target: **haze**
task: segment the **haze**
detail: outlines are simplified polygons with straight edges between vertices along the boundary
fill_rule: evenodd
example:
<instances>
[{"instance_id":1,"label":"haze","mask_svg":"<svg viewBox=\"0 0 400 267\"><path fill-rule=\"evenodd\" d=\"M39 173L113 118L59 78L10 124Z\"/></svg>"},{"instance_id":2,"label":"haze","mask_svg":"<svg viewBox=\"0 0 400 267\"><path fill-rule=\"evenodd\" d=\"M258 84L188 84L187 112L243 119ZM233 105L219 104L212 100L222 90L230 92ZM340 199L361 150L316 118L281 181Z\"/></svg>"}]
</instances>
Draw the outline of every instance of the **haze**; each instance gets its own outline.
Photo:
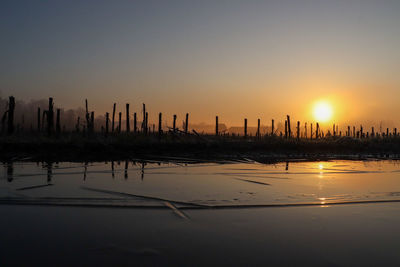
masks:
<instances>
[{"instance_id":1,"label":"haze","mask_svg":"<svg viewBox=\"0 0 400 267\"><path fill-rule=\"evenodd\" d=\"M220 121L232 125L241 125L245 116L254 124L259 117L265 123L273 118L280 120L288 113L296 120L312 120L312 104L322 99L331 102L334 113L332 123L375 123L388 120L394 124L400 119L398 100L400 96L400 52L400 1L290 1L53 1L2 1L0 12L0 91L3 98L11 95L26 101L53 96L57 104L66 108L78 108L88 98L92 108L98 114L109 112L114 102L132 104L132 112L140 109L141 103L146 103L150 114L150 120L154 120L160 111L169 116L173 114L183 117L186 112L190 113L192 122L213 122L216 114L220 117Z\"/></svg>"}]
</instances>

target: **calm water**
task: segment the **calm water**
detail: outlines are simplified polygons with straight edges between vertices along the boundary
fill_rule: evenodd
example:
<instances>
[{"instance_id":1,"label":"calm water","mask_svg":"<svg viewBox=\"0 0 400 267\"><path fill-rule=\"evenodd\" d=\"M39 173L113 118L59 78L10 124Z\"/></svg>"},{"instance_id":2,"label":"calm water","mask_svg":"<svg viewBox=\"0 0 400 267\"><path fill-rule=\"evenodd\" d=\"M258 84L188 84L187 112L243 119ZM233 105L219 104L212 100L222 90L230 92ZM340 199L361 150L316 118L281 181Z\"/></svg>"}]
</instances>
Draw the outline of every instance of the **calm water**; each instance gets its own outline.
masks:
<instances>
[{"instance_id":1,"label":"calm water","mask_svg":"<svg viewBox=\"0 0 400 267\"><path fill-rule=\"evenodd\" d=\"M8 198L37 200L42 199L53 203L60 202L86 203L108 205L156 206L165 204L162 200L207 206L291 204L304 203L317 203L324 204L353 201L375 201L400 199L400 161L338 161L316 162L296 162L273 164L262 164L250 161L243 163L232 162L216 163L142 162L123 161L123 162L91 163L33 163L19 162L3 164L3 174L0 183L0 198Z\"/></svg>"},{"instance_id":2,"label":"calm water","mask_svg":"<svg viewBox=\"0 0 400 267\"><path fill-rule=\"evenodd\" d=\"M396 201L400 199L400 166L398 161L331 161L326 162L303 162L266 165L253 162L236 162L187 164L177 162L63 163L55 164L18 162L3 165L0 183L0 227L3 231L0 240L0 266L122 266L235 266L400 266L399 244L400 204ZM295 204L283 207L243 208L243 205L267 205ZM346 205L329 205L344 202L354 202ZM302 203L316 203L309 206L295 205ZM223 210L209 207L224 206ZM363 204L354 204L359 201L369 201ZM125 205L132 208L115 208ZM42 204L35 207L28 204Z\"/></svg>"}]
</instances>

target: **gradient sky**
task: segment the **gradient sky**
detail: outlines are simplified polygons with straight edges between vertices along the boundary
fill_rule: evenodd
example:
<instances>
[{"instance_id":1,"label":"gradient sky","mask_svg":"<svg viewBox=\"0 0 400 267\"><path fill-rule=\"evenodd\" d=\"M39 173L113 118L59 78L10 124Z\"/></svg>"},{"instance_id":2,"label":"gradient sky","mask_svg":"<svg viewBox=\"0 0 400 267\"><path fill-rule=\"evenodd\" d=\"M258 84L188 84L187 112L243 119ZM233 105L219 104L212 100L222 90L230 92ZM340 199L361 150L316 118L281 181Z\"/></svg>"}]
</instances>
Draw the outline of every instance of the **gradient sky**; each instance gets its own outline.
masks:
<instances>
[{"instance_id":1,"label":"gradient sky","mask_svg":"<svg viewBox=\"0 0 400 267\"><path fill-rule=\"evenodd\" d=\"M233 125L241 125L245 116L254 125L258 117L266 122L273 118L278 119L289 113L296 120L311 120L311 106L316 100L325 99L331 102L334 108L336 122L400 121L400 1L300 1L107 1L91 1L2 1L0 11L0 92L3 97L10 95L27 100L53 96L59 105L75 108L82 105L85 97L98 114L110 111L113 103L131 103L135 112L143 101L147 104L151 118L161 111L168 115L175 113L182 117L184 113L190 112L192 122L213 122L215 114L220 116L220 121Z\"/></svg>"}]
</instances>

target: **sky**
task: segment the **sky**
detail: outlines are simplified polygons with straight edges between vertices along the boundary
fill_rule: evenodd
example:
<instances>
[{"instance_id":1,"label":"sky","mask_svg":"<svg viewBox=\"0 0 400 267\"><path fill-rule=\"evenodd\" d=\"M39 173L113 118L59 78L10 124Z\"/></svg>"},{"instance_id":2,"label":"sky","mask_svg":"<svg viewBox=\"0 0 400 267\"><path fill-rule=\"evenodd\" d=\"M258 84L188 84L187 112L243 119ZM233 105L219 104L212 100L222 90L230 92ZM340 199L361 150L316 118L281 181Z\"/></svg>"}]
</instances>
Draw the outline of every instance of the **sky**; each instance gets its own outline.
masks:
<instances>
[{"instance_id":1,"label":"sky","mask_svg":"<svg viewBox=\"0 0 400 267\"><path fill-rule=\"evenodd\" d=\"M400 122L400 1L322 1L284 0L274 1L101 1L2 1L0 11L0 97L13 95L18 99L27 100L54 97L57 104L67 108L83 106L86 97L92 109L101 114L111 111L114 101L120 107L130 102L132 112L140 110L142 103L146 103L152 120L162 111L168 118L175 114L183 118L188 111L192 122L213 122L217 114L221 122L231 125L241 125L246 117L250 124L256 124L258 117L266 124L272 119L278 120L290 113L293 120L312 121L312 105L321 100L331 103L333 111L332 123Z\"/></svg>"}]
</instances>

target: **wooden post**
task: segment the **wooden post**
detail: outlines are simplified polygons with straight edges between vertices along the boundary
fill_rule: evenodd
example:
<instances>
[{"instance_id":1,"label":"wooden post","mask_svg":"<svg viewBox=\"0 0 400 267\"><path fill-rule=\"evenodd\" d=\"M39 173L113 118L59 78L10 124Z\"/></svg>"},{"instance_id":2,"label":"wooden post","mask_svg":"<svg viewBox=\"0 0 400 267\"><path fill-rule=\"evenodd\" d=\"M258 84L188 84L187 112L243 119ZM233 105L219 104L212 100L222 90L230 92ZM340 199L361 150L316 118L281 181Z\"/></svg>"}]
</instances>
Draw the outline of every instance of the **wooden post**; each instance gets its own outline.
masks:
<instances>
[{"instance_id":1,"label":"wooden post","mask_svg":"<svg viewBox=\"0 0 400 267\"><path fill-rule=\"evenodd\" d=\"M288 138L288 123L286 119L285 122L285 138Z\"/></svg>"},{"instance_id":2,"label":"wooden post","mask_svg":"<svg viewBox=\"0 0 400 267\"><path fill-rule=\"evenodd\" d=\"M53 98L50 97L49 100L49 105L47 113L47 127L48 135L51 135L54 129L54 112L53 108L54 108Z\"/></svg>"},{"instance_id":3,"label":"wooden post","mask_svg":"<svg viewBox=\"0 0 400 267\"><path fill-rule=\"evenodd\" d=\"M364 126L360 125L360 138L363 138L363 127Z\"/></svg>"},{"instance_id":4,"label":"wooden post","mask_svg":"<svg viewBox=\"0 0 400 267\"><path fill-rule=\"evenodd\" d=\"M271 135L274 135L274 119L272 119L271 130Z\"/></svg>"},{"instance_id":5,"label":"wooden post","mask_svg":"<svg viewBox=\"0 0 400 267\"><path fill-rule=\"evenodd\" d=\"M244 121L244 137L247 137L247 118L245 118Z\"/></svg>"},{"instance_id":6,"label":"wooden post","mask_svg":"<svg viewBox=\"0 0 400 267\"><path fill-rule=\"evenodd\" d=\"M348 129L347 136L350 137L350 126L348 126Z\"/></svg>"},{"instance_id":7,"label":"wooden post","mask_svg":"<svg viewBox=\"0 0 400 267\"><path fill-rule=\"evenodd\" d=\"M15 102L15 98L12 96L9 97L8 110L8 118L7 123L8 121L7 129L8 135L10 135L14 133L14 120Z\"/></svg>"},{"instance_id":8,"label":"wooden post","mask_svg":"<svg viewBox=\"0 0 400 267\"><path fill-rule=\"evenodd\" d=\"M37 116L37 127L39 133L41 130L41 111L40 107L38 107Z\"/></svg>"},{"instance_id":9,"label":"wooden post","mask_svg":"<svg viewBox=\"0 0 400 267\"><path fill-rule=\"evenodd\" d=\"M90 132L93 133L94 131L94 111L92 111L90 115L91 115L90 120L91 121L90 124Z\"/></svg>"},{"instance_id":10,"label":"wooden post","mask_svg":"<svg viewBox=\"0 0 400 267\"><path fill-rule=\"evenodd\" d=\"M129 105L127 102L126 107L126 132L130 132L130 118L129 109Z\"/></svg>"},{"instance_id":11,"label":"wooden post","mask_svg":"<svg viewBox=\"0 0 400 267\"><path fill-rule=\"evenodd\" d=\"M257 126L257 133L256 135L259 139L260 137L260 119L258 119Z\"/></svg>"},{"instance_id":12,"label":"wooden post","mask_svg":"<svg viewBox=\"0 0 400 267\"><path fill-rule=\"evenodd\" d=\"M162 114L160 111L159 115L158 130L159 135L163 134L162 133Z\"/></svg>"},{"instance_id":13,"label":"wooden post","mask_svg":"<svg viewBox=\"0 0 400 267\"><path fill-rule=\"evenodd\" d=\"M218 116L216 116L216 122L215 131L215 135L218 136L219 135L218 122Z\"/></svg>"},{"instance_id":14,"label":"wooden post","mask_svg":"<svg viewBox=\"0 0 400 267\"><path fill-rule=\"evenodd\" d=\"M142 127L142 132L145 133L147 132L146 117L146 108L144 102L143 104L143 112L142 110L143 114L143 118Z\"/></svg>"},{"instance_id":15,"label":"wooden post","mask_svg":"<svg viewBox=\"0 0 400 267\"><path fill-rule=\"evenodd\" d=\"M291 128L290 117L291 116L287 115L287 119L288 133L289 138L291 138Z\"/></svg>"},{"instance_id":16,"label":"wooden post","mask_svg":"<svg viewBox=\"0 0 400 267\"><path fill-rule=\"evenodd\" d=\"M310 127L310 139L314 138L313 137L313 125L311 122Z\"/></svg>"},{"instance_id":17,"label":"wooden post","mask_svg":"<svg viewBox=\"0 0 400 267\"><path fill-rule=\"evenodd\" d=\"M60 116L60 109L57 109L56 118L56 134L59 135L61 131Z\"/></svg>"},{"instance_id":18,"label":"wooden post","mask_svg":"<svg viewBox=\"0 0 400 267\"><path fill-rule=\"evenodd\" d=\"M336 128L334 123L333 126L333 136L336 136Z\"/></svg>"},{"instance_id":19,"label":"wooden post","mask_svg":"<svg viewBox=\"0 0 400 267\"><path fill-rule=\"evenodd\" d=\"M107 136L109 131L109 114L110 113L106 112L106 120L105 133L106 137Z\"/></svg>"},{"instance_id":20,"label":"wooden post","mask_svg":"<svg viewBox=\"0 0 400 267\"><path fill-rule=\"evenodd\" d=\"M316 126L316 139L320 138L319 137L319 124L317 121Z\"/></svg>"},{"instance_id":21,"label":"wooden post","mask_svg":"<svg viewBox=\"0 0 400 267\"><path fill-rule=\"evenodd\" d=\"M134 133L138 132L137 131L137 115L135 111L134 116Z\"/></svg>"},{"instance_id":22,"label":"wooden post","mask_svg":"<svg viewBox=\"0 0 400 267\"><path fill-rule=\"evenodd\" d=\"M188 125L189 115L190 114L186 113L185 126L185 130L184 128L185 134L188 134Z\"/></svg>"},{"instance_id":23,"label":"wooden post","mask_svg":"<svg viewBox=\"0 0 400 267\"><path fill-rule=\"evenodd\" d=\"M177 131L176 130L176 121L177 115L174 114L173 117L173 132Z\"/></svg>"},{"instance_id":24,"label":"wooden post","mask_svg":"<svg viewBox=\"0 0 400 267\"><path fill-rule=\"evenodd\" d=\"M300 121L297 121L297 139L301 138L300 137Z\"/></svg>"},{"instance_id":25,"label":"wooden post","mask_svg":"<svg viewBox=\"0 0 400 267\"><path fill-rule=\"evenodd\" d=\"M114 103L113 106L112 121L112 127L111 132L114 132L115 120L116 105L116 103Z\"/></svg>"},{"instance_id":26,"label":"wooden post","mask_svg":"<svg viewBox=\"0 0 400 267\"><path fill-rule=\"evenodd\" d=\"M145 131L146 135L148 133L148 129L151 127L148 127L148 112L146 112L145 115L145 123L146 127Z\"/></svg>"},{"instance_id":27,"label":"wooden post","mask_svg":"<svg viewBox=\"0 0 400 267\"><path fill-rule=\"evenodd\" d=\"M121 120L122 114L123 113L119 112L119 120L118 129L118 133L121 133Z\"/></svg>"},{"instance_id":28,"label":"wooden post","mask_svg":"<svg viewBox=\"0 0 400 267\"><path fill-rule=\"evenodd\" d=\"M372 127L371 130L371 137L374 137L375 136L374 127Z\"/></svg>"},{"instance_id":29,"label":"wooden post","mask_svg":"<svg viewBox=\"0 0 400 267\"><path fill-rule=\"evenodd\" d=\"M397 128L394 128L394 135L396 138L397 134Z\"/></svg>"},{"instance_id":30,"label":"wooden post","mask_svg":"<svg viewBox=\"0 0 400 267\"><path fill-rule=\"evenodd\" d=\"M91 128L90 123L90 115L88 109L88 102L86 98L85 100L86 116L86 125L88 130Z\"/></svg>"}]
</instances>

